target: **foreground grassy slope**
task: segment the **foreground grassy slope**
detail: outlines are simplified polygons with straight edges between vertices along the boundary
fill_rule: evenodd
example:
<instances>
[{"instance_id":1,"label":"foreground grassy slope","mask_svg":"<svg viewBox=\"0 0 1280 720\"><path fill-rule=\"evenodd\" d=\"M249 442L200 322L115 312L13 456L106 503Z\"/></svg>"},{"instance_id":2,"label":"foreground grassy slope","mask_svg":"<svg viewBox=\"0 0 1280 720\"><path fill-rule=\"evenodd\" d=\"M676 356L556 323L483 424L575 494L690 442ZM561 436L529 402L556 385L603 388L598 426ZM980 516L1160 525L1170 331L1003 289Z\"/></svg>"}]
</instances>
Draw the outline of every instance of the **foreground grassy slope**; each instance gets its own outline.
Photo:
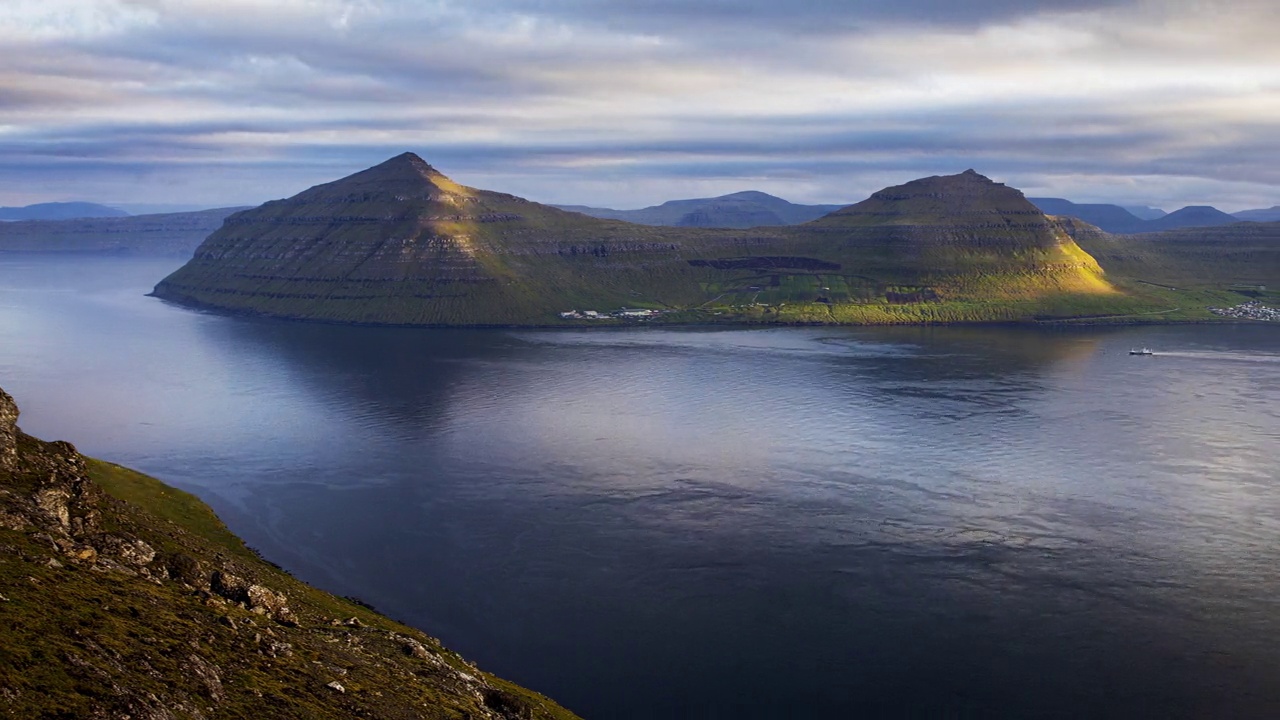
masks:
<instances>
[{"instance_id":1,"label":"foreground grassy slope","mask_svg":"<svg viewBox=\"0 0 1280 720\"><path fill-rule=\"evenodd\" d=\"M581 216L507 195L459 186L415 156L406 154L363 172L233 216L198 249L192 261L156 286L156 295L179 302L239 312L328 321L430 325L516 325L560 323L557 312L577 308L608 310L631 305L671 310L666 321L887 322L1018 320L1073 310L1078 304L1126 311L1126 300L1071 238L1016 191L974 173L923 179L884 191L828 217L802 226L724 230L642 226Z\"/></svg>"},{"instance_id":2,"label":"foreground grassy slope","mask_svg":"<svg viewBox=\"0 0 1280 720\"><path fill-rule=\"evenodd\" d=\"M480 671L429 636L385 618L370 609L306 585L259 557L226 529L209 508L193 496L123 467L80 457L69 444L42 442L16 431L13 401L0 391L0 652L0 717L266 718L570 718L575 716L541 696Z\"/></svg>"}]
</instances>

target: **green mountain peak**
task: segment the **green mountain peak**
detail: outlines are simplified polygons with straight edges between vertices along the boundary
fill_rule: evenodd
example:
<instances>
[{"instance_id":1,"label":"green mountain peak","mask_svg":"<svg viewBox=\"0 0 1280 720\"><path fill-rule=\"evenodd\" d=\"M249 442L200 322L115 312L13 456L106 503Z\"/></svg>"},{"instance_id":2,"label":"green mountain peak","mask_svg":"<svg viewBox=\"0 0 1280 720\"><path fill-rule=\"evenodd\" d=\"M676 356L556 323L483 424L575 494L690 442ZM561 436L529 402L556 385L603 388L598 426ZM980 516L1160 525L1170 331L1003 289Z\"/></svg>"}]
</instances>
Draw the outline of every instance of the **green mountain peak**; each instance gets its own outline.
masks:
<instances>
[{"instance_id":1,"label":"green mountain peak","mask_svg":"<svg viewBox=\"0 0 1280 720\"><path fill-rule=\"evenodd\" d=\"M956 175L926 177L878 191L866 200L834 212L818 220L817 224L850 226L871 225L955 225L959 218L969 218L968 222L996 221L1047 228L1049 223L1041 211L1018 190L995 182L971 169Z\"/></svg>"}]
</instances>

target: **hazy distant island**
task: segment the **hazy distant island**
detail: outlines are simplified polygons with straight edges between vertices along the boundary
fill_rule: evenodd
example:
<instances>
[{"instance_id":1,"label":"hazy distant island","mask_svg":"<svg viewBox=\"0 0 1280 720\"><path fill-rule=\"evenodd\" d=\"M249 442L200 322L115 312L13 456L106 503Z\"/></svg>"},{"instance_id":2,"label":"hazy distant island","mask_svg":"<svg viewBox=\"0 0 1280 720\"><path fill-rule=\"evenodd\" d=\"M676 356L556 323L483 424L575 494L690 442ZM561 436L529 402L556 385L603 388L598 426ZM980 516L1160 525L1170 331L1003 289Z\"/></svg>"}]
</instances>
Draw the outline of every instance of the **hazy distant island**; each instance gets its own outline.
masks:
<instances>
[{"instance_id":1,"label":"hazy distant island","mask_svg":"<svg viewBox=\"0 0 1280 720\"><path fill-rule=\"evenodd\" d=\"M64 254L105 253L125 255L143 255L188 257L201 242L221 226L227 215L245 208L235 207L186 212L154 214L132 216L124 215L59 219L45 218L0 223L0 253L41 253Z\"/></svg>"},{"instance_id":2,"label":"hazy distant island","mask_svg":"<svg viewBox=\"0 0 1280 720\"><path fill-rule=\"evenodd\" d=\"M1280 279L1280 224L1243 223L1118 237L1075 219L1046 215L1018 191L973 172L925 178L877 192L868 199L799 225L737 229L648 226L590 217L512 196L458 185L410 152L353 175L231 216L196 251L191 261L155 286L155 296L188 305L283 318L377 324L436 326L524 326L612 322L887 323L1213 320L1208 309L1271 297Z\"/></svg>"},{"instance_id":3,"label":"hazy distant island","mask_svg":"<svg viewBox=\"0 0 1280 720\"><path fill-rule=\"evenodd\" d=\"M249 549L198 498L125 468L79 455L69 443L39 441L17 429L18 408L11 397L0 389L0 620L6 629L0 649L0 691L7 717L129 717L150 720L179 717L332 718L368 717L569 719L575 716L544 697L485 673L421 632L395 622L352 600L339 598L298 581Z\"/></svg>"},{"instance_id":4,"label":"hazy distant island","mask_svg":"<svg viewBox=\"0 0 1280 720\"><path fill-rule=\"evenodd\" d=\"M17 207L0 207L0 221L47 220L61 220L108 217L127 217L129 213L121 209L90 202L49 202Z\"/></svg>"}]
</instances>

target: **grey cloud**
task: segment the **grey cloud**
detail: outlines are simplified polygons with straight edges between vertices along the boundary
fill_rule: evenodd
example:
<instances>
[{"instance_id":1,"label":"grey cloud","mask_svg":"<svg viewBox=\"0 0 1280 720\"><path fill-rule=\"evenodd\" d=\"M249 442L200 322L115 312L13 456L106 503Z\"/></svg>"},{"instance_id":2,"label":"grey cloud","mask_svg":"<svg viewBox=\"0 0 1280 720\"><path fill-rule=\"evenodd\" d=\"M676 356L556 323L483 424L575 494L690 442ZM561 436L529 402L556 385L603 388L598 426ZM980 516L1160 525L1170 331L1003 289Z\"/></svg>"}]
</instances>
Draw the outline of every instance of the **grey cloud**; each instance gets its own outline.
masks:
<instances>
[{"instance_id":1,"label":"grey cloud","mask_svg":"<svg viewBox=\"0 0 1280 720\"><path fill-rule=\"evenodd\" d=\"M1080 91L1061 101L993 95L961 101L921 94L918 107L794 111L780 106L763 112L683 106L666 83L705 78L681 97L696 101L703 89L726 89L753 101L798 79L902 77L902 86L954 68L916 66L864 50L854 68L826 42L831 35L873 33L875 27L917 25L969 38L977 26L1046 12L1129 7L1119 2L955 2L912 0L898 4L823 0L802 3L543 0L476 0L441 18L389 2L387 11L338 28L322 17L303 14L275 23L263 17L163 16L159 24L113 36L0 46L0 59L12 80L0 94L0 123L12 126L0 142L0 198L33 178L53 189L59 176L69 187L110 188L110 176L142 178L134 192L165 194L156 200L240 203L283 196L412 148L464 183L473 175L539 199L627 204L627 188L721 183L825 186L823 201L857 200L870 182L975 168L993 175L1051 182L1053 177L1130 176L1240 183L1280 185L1280 149L1272 148L1274 122L1199 117L1195 96L1170 103L1161 88L1120 98ZM1103 53L1121 69L1136 45L1165 58L1177 42L1151 28L1129 43L1127 16L1115 18ZM525 36L520 35L520 12L539 18ZM597 197L547 197L546 192L597 193ZM651 33L659 42L632 41L625 33ZM1196 47L1185 56L1213 55L1217 46ZM188 111L190 120L168 115L175 106ZM216 197L175 196L180 191L213 193ZM1201 137L1205 122L1214 126L1213 138ZM552 38L560 21L573 30Z\"/></svg>"},{"instance_id":2,"label":"grey cloud","mask_svg":"<svg viewBox=\"0 0 1280 720\"><path fill-rule=\"evenodd\" d=\"M983 0L975 2L948 0L795 0L784 2L773 0L593 0L482 0L481 5L495 9L510 9L537 15L547 15L579 21L585 17L605 25L642 30L703 33L710 29L744 26L823 32L857 29L872 24L940 25L969 27L987 22L1013 19L1045 12L1075 11L1128 5L1132 0Z\"/></svg>"}]
</instances>

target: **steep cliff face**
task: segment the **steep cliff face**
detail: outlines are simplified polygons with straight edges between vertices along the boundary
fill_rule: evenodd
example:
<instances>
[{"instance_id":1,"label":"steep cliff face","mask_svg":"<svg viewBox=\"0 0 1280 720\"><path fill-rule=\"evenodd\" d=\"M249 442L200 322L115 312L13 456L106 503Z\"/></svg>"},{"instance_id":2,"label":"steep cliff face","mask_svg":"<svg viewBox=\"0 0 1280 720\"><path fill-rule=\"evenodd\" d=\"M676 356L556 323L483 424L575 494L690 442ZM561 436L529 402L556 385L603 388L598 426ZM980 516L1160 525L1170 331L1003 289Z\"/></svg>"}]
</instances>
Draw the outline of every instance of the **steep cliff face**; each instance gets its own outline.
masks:
<instances>
[{"instance_id":1,"label":"steep cliff face","mask_svg":"<svg viewBox=\"0 0 1280 720\"><path fill-rule=\"evenodd\" d=\"M482 672L427 635L297 581L250 551L196 498L129 470L81 457L68 442L45 443L25 435L16 427L17 409L11 398L0 390L0 628L0 717L132 718L150 720L236 718L573 718L551 700Z\"/></svg>"},{"instance_id":2,"label":"steep cliff face","mask_svg":"<svg viewBox=\"0 0 1280 720\"><path fill-rule=\"evenodd\" d=\"M365 171L231 217L196 252L192 261L156 286L157 297L227 310L305 319L394 324L522 325L558 322L557 312L582 307L608 309L640 304L688 313L722 305L804 303L903 303L986 295L1023 298L1062 292L1108 292L1096 265L1018 192L974 173L929 179L891 189L820 220L800 226L738 230L642 226L587 217L507 195L459 186L410 153ZM738 318L731 309L714 318Z\"/></svg>"}]
</instances>

